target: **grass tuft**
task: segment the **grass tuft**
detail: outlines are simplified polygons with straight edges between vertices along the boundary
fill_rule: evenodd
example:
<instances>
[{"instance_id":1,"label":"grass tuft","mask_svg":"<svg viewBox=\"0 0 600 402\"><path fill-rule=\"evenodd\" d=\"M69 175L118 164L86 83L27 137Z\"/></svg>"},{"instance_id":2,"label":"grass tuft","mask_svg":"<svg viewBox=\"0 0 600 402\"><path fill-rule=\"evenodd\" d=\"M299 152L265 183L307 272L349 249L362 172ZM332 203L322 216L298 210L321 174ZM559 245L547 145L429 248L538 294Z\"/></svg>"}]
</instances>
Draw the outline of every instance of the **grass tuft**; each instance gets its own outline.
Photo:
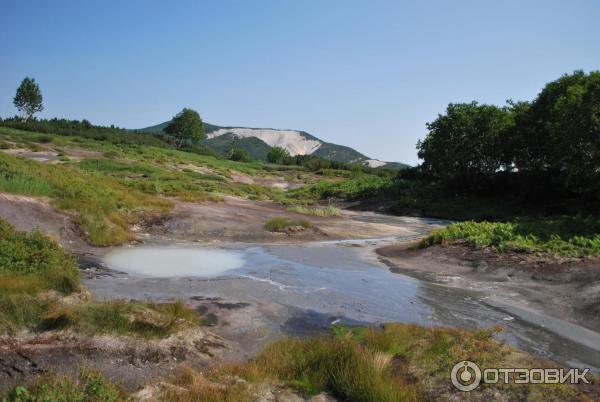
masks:
<instances>
[{"instance_id":1,"label":"grass tuft","mask_svg":"<svg viewBox=\"0 0 600 402\"><path fill-rule=\"evenodd\" d=\"M293 227L299 226L305 229L311 228L312 226L309 221L303 220L295 220L290 218L284 217L275 217L268 220L264 226L266 230L273 232L281 232Z\"/></svg>"},{"instance_id":2,"label":"grass tuft","mask_svg":"<svg viewBox=\"0 0 600 402\"><path fill-rule=\"evenodd\" d=\"M330 203L325 207L310 207L302 205L298 205L287 208L288 211L308 215L323 217L328 217L341 216L341 211Z\"/></svg>"}]
</instances>

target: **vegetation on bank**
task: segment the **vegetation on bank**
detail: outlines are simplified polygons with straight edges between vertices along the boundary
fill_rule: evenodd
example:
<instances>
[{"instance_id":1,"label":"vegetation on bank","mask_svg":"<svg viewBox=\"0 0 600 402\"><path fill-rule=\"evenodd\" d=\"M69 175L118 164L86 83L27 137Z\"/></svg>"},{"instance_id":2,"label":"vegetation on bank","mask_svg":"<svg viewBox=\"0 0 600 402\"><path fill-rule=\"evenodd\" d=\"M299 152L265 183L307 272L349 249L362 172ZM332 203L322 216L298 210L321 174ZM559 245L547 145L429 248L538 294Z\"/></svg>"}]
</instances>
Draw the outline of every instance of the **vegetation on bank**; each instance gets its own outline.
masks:
<instances>
[{"instance_id":1,"label":"vegetation on bank","mask_svg":"<svg viewBox=\"0 0 600 402\"><path fill-rule=\"evenodd\" d=\"M16 294L24 294L34 296L42 292L53 290L65 295L78 291L80 287L78 270L75 260L54 242L50 240L36 229L29 233L16 231L9 223L0 220L0 298Z\"/></svg>"},{"instance_id":2,"label":"vegetation on bank","mask_svg":"<svg viewBox=\"0 0 600 402\"><path fill-rule=\"evenodd\" d=\"M290 228L295 227L301 227L305 229L308 229L312 227L311 223L303 219L297 220L286 217L273 217L266 222L264 226L266 230L273 232L281 232L285 231Z\"/></svg>"},{"instance_id":3,"label":"vegetation on bank","mask_svg":"<svg viewBox=\"0 0 600 402\"><path fill-rule=\"evenodd\" d=\"M478 330L428 328L410 324L387 324L380 328L334 326L331 336L310 337L302 339L284 338L266 347L258 357L246 363L231 364L208 370L182 369L155 388L154 399L169 402L208 401L253 401L266 389L289 388L305 398L325 392L340 400L360 402L388 402L426 400L453 400L464 394L452 387L449 376L451 369L457 362L467 359L483 367L552 367L547 364L494 339L500 329ZM562 401L586 397L582 389L569 385L544 385L512 384L485 384L469 394L472 399L535 400ZM32 388L18 387L21 395L59 395L75 390L84 391L87 381L84 377L75 382L66 379L43 378ZM94 374L93 380L104 395L114 395L118 390ZM17 388L9 392L8 402L32 401L37 399L16 399ZM112 401L116 399L92 396L85 401Z\"/></svg>"},{"instance_id":4,"label":"vegetation on bank","mask_svg":"<svg viewBox=\"0 0 600 402\"><path fill-rule=\"evenodd\" d=\"M298 205L287 208L288 211L302 214L322 217L326 217L341 216L341 212L339 208L337 208L330 202L327 206L323 207L311 207L302 205Z\"/></svg>"},{"instance_id":5,"label":"vegetation on bank","mask_svg":"<svg viewBox=\"0 0 600 402\"><path fill-rule=\"evenodd\" d=\"M461 241L473 247L479 248L490 247L498 251L508 251L544 253L564 256L579 257L589 255L600 256L600 219L590 217L572 216L560 216L560 217L536 219L519 219L509 222L478 222L470 221L451 224L446 228L432 233L422 242L423 246Z\"/></svg>"},{"instance_id":6,"label":"vegetation on bank","mask_svg":"<svg viewBox=\"0 0 600 402\"><path fill-rule=\"evenodd\" d=\"M121 243L130 240L129 225L138 221L142 212L158 212L166 210L171 206L169 202L125 186L113 178L84 171L68 164L50 164L21 159L10 155L0 154L0 191L32 195L41 195L50 196L54 205L59 209L75 212L77 216L77 221L91 244L104 246Z\"/></svg>"},{"instance_id":7,"label":"vegetation on bank","mask_svg":"<svg viewBox=\"0 0 600 402\"><path fill-rule=\"evenodd\" d=\"M29 233L17 231L9 224L0 219L0 336L7 333L12 334L22 330L38 332L60 329L70 329L83 334L94 334L107 333L119 335L133 335L146 338L165 336L185 328L196 326L202 323L196 312L186 308L181 302L161 304L114 301L99 301L91 299L83 293L79 278L79 271L75 260L59 246L36 230ZM67 296L73 300L67 301Z\"/></svg>"},{"instance_id":8,"label":"vegetation on bank","mask_svg":"<svg viewBox=\"0 0 600 402\"><path fill-rule=\"evenodd\" d=\"M450 385L449 374L455 363L466 359L475 362L482 367L504 367L514 365L521 367L538 367L547 365L494 339L502 328L472 330L423 327L411 324L395 324L386 324L380 328L333 326L332 335L300 339L284 338L266 347L260 355L252 361L202 373L190 369L184 370L170 381L176 386L163 389L159 399L167 401L250 401L259 384L269 383L289 387L305 397L325 392L340 400L363 402L387 402L423 400L452 400L462 394ZM536 386L512 383L507 385L484 385L470 394L476 400L489 398L512 399L561 401L574 399L581 395L582 391L568 385ZM238 377L248 382L231 381Z\"/></svg>"},{"instance_id":9,"label":"vegetation on bank","mask_svg":"<svg viewBox=\"0 0 600 402\"><path fill-rule=\"evenodd\" d=\"M4 402L119 402L127 399L127 395L123 390L106 380L106 378L99 373L94 371L82 371L75 380L68 377L48 374L43 377L32 387L19 386L12 389L5 396L2 400Z\"/></svg>"}]
</instances>

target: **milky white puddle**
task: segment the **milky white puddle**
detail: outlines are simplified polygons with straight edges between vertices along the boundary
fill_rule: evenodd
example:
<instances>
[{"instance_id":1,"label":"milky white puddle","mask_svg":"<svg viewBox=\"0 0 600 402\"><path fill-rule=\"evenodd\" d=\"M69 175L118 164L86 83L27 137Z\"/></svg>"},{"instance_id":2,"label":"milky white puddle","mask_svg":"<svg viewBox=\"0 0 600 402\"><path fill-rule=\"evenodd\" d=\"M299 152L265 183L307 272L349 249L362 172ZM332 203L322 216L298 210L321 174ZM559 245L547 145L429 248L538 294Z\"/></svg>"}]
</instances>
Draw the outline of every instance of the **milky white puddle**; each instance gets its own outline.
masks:
<instances>
[{"instance_id":1,"label":"milky white puddle","mask_svg":"<svg viewBox=\"0 0 600 402\"><path fill-rule=\"evenodd\" d=\"M243 254L230 250L195 248L140 247L126 248L115 251L106 256L105 262L110 269L140 276L164 278L183 277L215 277L243 266L244 262Z\"/></svg>"}]
</instances>

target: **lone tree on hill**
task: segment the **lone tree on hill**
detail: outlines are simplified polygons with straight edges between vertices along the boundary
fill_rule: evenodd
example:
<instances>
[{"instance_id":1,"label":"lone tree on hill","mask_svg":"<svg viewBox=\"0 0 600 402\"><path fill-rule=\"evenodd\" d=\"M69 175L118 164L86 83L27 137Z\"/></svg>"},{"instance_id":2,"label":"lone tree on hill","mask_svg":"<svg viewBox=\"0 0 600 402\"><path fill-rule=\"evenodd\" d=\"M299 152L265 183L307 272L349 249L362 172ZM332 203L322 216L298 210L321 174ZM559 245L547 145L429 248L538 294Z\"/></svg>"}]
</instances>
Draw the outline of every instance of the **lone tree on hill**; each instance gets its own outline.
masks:
<instances>
[{"instance_id":1,"label":"lone tree on hill","mask_svg":"<svg viewBox=\"0 0 600 402\"><path fill-rule=\"evenodd\" d=\"M43 110L42 99L42 95L38 84L36 83L34 78L25 77L18 88L15 96L13 102L15 106L21 113L26 120L30 119L34 113L39 112Z\"/></svg>"},{"instance_id":2,"label":"lone tree on hill","mask_svg":"<svg viewBox=\"0 0 600 402\"><path fill-rule=\"evenodd\" d=\"M181 112L174 117L164 129L163 131L174 138L176 147L180 148L187 143L193 144L205 138L205 134L203 124L199 114L192 109L184 108Z\"/></svg>"}]
</instances>

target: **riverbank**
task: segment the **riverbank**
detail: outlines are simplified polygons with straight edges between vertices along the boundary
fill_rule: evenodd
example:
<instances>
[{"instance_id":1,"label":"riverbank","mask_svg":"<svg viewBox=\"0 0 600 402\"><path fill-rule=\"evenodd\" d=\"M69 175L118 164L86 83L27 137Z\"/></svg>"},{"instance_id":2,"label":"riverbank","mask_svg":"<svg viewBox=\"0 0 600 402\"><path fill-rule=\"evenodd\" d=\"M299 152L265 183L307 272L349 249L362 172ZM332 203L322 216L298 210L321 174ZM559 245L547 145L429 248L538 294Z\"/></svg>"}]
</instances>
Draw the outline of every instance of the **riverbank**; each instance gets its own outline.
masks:
<instances>
[{"instance_id":1,"label":"riverbank","mask_svg":"<svg viewBox=\"0 0 600 402\"><path fill-rule=\"evenodd\" d=\"M489 248L477 249L461 244L436 245L420 249L416 243L401 243L378 248L377 252L383 262L394 272L460 289L483 290L491 293L493 300L508 307L512 306L533 310L546 315L570 322L597 332L600 332L600 257L588 257L574 258L512 252L500 253Z\"/></svg>"}]
</instances>

